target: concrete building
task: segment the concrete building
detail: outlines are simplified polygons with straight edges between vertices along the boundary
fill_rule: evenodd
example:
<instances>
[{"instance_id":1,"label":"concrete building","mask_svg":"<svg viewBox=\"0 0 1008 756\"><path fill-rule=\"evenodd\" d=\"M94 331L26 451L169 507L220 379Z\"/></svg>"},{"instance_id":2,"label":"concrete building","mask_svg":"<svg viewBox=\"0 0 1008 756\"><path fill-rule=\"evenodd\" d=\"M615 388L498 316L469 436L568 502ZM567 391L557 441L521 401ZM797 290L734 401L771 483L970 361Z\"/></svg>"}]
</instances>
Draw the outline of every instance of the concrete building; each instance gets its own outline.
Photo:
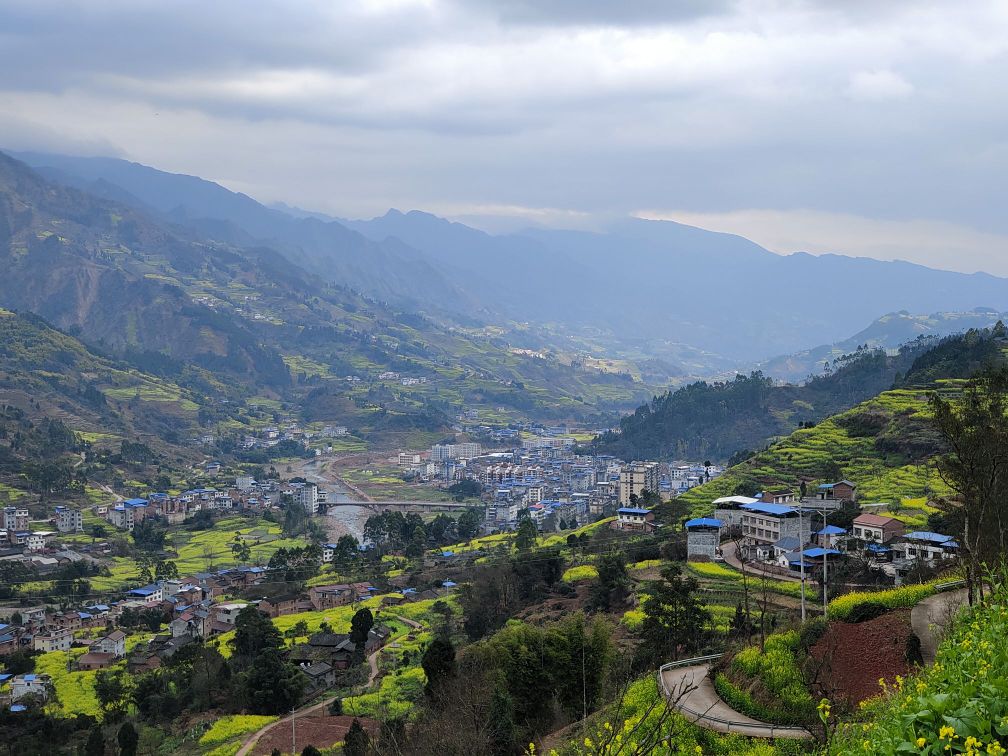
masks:
<instances>
[{"instance_id":1,"label":"concrete building","mask_svg":"<svg viewBox=\"0 0 1008 756\"><path fill-rule=\"evenodd\" d=\"M687 560L710 561L714 560L720 556L720 536L722 523L719 519L706 517L688 520L684 525L687 535Z\"/></svg>"},{"instance_id":2,"label":"concrete building","mask_svg":"<svg viewBox=\"0 0 1008 756\"><path fill-rule=\"evenodd\" d=\"M35 634L32 638L32 649L46 653L56 651L69 651L74 639L73 632L68 629L55 629L48 632Z\"/></svg>"},{"instance_id":3,"label":"concrete building","mask_svg":"<svg viewBox=\"0 0 1008 756\"><path fill-rule=\"evenodd\" d=\"M772 544L785 537L796 537L803 544L809 540L811 520L810 513L801 513L798 507L781 504L757 503L742 505L742 536L752 544Z\"/></svg>"},{"instance_id":4,"label":"concrete building","mask_svg":"<svg viewBox=\"0 0 1008 756\"><path fill-rule=\"evenodd\" d=\"M715 508L714 517L722 521L723 527L728 529L741 527L742 523L742 518L744 513L743 506L756 503L760 500L752 497L738 495L719 497L712 502Z\"/></svg>"},{"instance_id":5,"label":"concrete building","mask_svg":"<svg viewBox=\"0 0 1008 756\"><path fill-rule=\"evenodd\" d=\"M304 484L297 492L297 503L311 516L317 515L319 510L318 487L313 483L308 483Z\"/></svg>"},{"instance_id":6,"label":"concrete building","mask_svg":"<svg viewBox=\"0 0 1008 756\"><path fill-rule=\"evenodd\" d=\"M895 558L904 560L909 563L922 562L932 566L943 560L956 558L958 551L958 545L952 536L942 534L929 531L914 531L894 541L892 547Z\"/></svg>"},{"instance_id":7,"label":"concrete building","mask_svg":"<svg viewBox=\"0 0 1008 756\"><path fill-rule=\"evenodd\" d=\"M620 530L632 530L646 532L653 532L656 527L653 521L654 517L653 512L647 509L631 507L621 507L617 512L617 520L612 523L612 528Z\"/></svg>"},{"instance_id":8,"label":"concrete building","mask_svg":"<svg viewBox=\"0 0 1008 756\"><path fill-rule=\"evenodd\" d=\"M62 533L74 533L83 531L83 518L82 513L79 509L63 506L57 506L55 509L55 517L57 530Z\"/></svg>"},{"instance_id":9,"label":"concrete building","mask_svg":"<svg viewBox=\"0 0 1008 756\"><path fill-rule=\"evenodd\" d=\"M34 695L44 700L48 697L49 691L52 686L52 680L50 676L45 674L24 674L15 676L10 680L11 694L11 700L16 701L28 695Z\"/></svg>"},{"instance_id":10,"label":"concrete building","mask_svg":"<svg viewBox=\"0 0 1008 756\"><path fill-rule=\"evenodd\" d=\"M620 468L619 502L622 507L626 507L632 504L631 495L639 497L644 490L655 493L659 492L660 474L658 463L650 462L643 463L635 462Z\"/></svg>"}]
</instances>

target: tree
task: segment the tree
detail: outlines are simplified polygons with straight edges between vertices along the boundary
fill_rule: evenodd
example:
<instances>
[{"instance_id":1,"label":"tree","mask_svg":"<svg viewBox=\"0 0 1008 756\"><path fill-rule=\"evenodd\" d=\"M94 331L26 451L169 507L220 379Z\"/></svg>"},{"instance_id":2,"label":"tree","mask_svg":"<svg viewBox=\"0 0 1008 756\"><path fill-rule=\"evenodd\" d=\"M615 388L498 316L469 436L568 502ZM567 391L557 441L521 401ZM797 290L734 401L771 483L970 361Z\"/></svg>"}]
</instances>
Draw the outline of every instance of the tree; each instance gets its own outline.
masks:
<instances>
[{"instance_id":1,"label":"tree","mask_svg":"<svg viewBox=\"0 0 1008 756\"><path fill-rule=\"evenodd\" d=\"M275 651L280 649L283 643L280 633L275 626L256 606L249 604L238 613L235 622L235 635L231 642L233 651L231 659L232 664L239 670L255 662L263 652L271 650Z\"/></svg>"},{"instance_id":2,"label":"tree","mask_svg":"<svg viewBox=\"0 0 1008 756\"><path fill-rule=\"evenodd\" d=\"M344 740L343 750L344 756L367 756L370 749L370 738L357 718L354 718Z\"/></svg>"},{"instance_id":3,"label":"tree","mask_svg":"<svg viewBox=\"0 0 1008 756\"><path fill-rule=\"evenodd\" d=\"M305 746L301 753L301 756L322 756L321 752L318 748L310 744Z\"/></svg>"},{"instance_id":4,"label":"tree","mask_svg":"<svg viewBox=\"0 0 1008 756\"><path fill-rule=\"evenodd\" d=\"M155 579L160 580L178 579L179 575L178 567L174 561L166 560L158 560L155 566Z\"/></svg>"},{"instance_id":5,"label":"tree","mask_svg":"<svg viewBox=\"0 0 1008 756\"><path fill-rule=\"evenodd\" d=\"M121 756L136 756L137 746L139 739L138 733L132 723L127 720L119 729L117 735L117 740L120 750Z\"/></svg>"},{"instance_id":6,"label":"tree","mask_svg":"<svg viewBox=\"0 0 1008 756\"><path fill-rule=\"evenodd\" d=\"M935 424L950 451L938 459L938 473L956 494L956 500L943 502L942 507L951 513L958 510L963 528L959 536L970 602L976 590L984 592L980 572L996 565L1006 552L1008 513L1003 505L1008 490L1008 368L989 369L970 379L955 403L935 392L929 398Z\"/></svg>"},{"instance_id":7,"label":"tree","mask_svg":"<svg viewBox=\"0 0 1008 756\"><path fill-rule=\"evenodd\" d=\"M457 534L460 539L470 539L479 533L479 529L483 518L478 509L470 508L461 514L457 521L456 530Z\"/></svg>"},{"instance_id":8,"label":"tree","mask_svg":"<svg viewBox=\"0 0 1008 756\"><path fill-rule=\"evenodd\" d=\"M242 564L247 564L251 557L251 549L247 542L236 534L230 547L235 560Z\"/></svg>"},{"instance_id":9,"label":"tree","mask_svg":"<svg viewBox=\"0 0 1008 756\"><path fill-rule=\"evenodd\" d=\"M535 522L529 518L520 520L515 537L515 544L517 549L522 552L529 551L536 543L538 535L538 531Z\"/></svg>"},{"instance_id":10,"label":"tree","mask_svg":"<svg viewBox=\"0 0 1008 756\"><path fill-rule=\"evenodd\" d=\"M455 673L455 649L450 639L446 637L438 636L427 647L422 658L421 665L427 678L426 687L429 694L443 679L452 677Z\"/></svg>"},{"instance_id":11,"label":"tree","mask_svg":"<svg viewBox=\"0 0 1008 756\"><path fill-rule=\"evenodd\" d=\"M84 756L104 756L105 752L105 742L100 725L96 725L90 729L89 735L84 747Z\"/></svg>"},{"instance_id":12,"label":"tree","mask_svg":"<svg viewBox=\"0 0 1008 756\"><path fill-rule=\"evenodd\" d=\"M108 535L108 531L105 525L101 523L96 523L91 528L92 543L99 539L103 539Z\"/></svg>"},{"instance_id":13,"label":"tree","mask_svg":"<svg viewBox=\"0 0 1008 756\"><path fill-rule=\"evenodd\" d=\"M592 584L589 602L590 608L605 611L617 607L625 601L630 583L622 555L618 553L602 554L597 567L599 575L597 581Z\"/></svg>"},{"instance_id":14,"label":"tree","mask_svg":"<svg viewBox=\"0 0 1008 756\"><path fill-rule=\"evenodd\" d=\"M264 714L279 714L293 709L301 702L307 680L298 668L285 660L277 649L270 648L261 652L252 664L239 674L236 685L240 700L252 712Z\"/></svg>"},{"instance_id":15,"label":"tree","mask_svg":"<svg viewBox=\"0 0 1008 756\"><path fill-rule=\"evenodd\" d=\"M349 640L356 644L359 648L363 647L367 640L369 632L374 624L374 618L370 608L364 607L356 611L351 620L351 628L349 636Z\"/></svg>"},{"instance_id":16,"label":"tree","mask_svg":"<svg viewBox=\"0 0 1008 756\"><path fill-rule=\"evenodd\" d=\"M699 584L694 577L683 577L680 566L671 564L662 571L662 580L649 583L644 592L645 596L642 606L645 616L641 627L642 645L639 651L642 659L660 663L680 658L681 654L698 652L704 645L711 616L709 611L704 607L699 591Z\"/></svg>"},{"instance_id":17,"label":"tree","mask_svg":"<svg viewBox=\"0 0 1008 756\"><path fill-rule=\"evenodd\" d=\"M94 684L95 695L99 702L103 711L108 714L125 710L131 690L130 680L124 676L123 670L109 669L105 669L97 671Z\"/></svg>"},{"instance_id":18,"label":"tree","mask_svg":"<svg viewBox=\"0 0 1008 756\"><path fill-rule=\"evenodd\" d=\"M447 489L456 501L461 501L466 498L478 498L482 492L482 485L476 480L467 478L453 484Z\"/></svg>"}]
</instances>

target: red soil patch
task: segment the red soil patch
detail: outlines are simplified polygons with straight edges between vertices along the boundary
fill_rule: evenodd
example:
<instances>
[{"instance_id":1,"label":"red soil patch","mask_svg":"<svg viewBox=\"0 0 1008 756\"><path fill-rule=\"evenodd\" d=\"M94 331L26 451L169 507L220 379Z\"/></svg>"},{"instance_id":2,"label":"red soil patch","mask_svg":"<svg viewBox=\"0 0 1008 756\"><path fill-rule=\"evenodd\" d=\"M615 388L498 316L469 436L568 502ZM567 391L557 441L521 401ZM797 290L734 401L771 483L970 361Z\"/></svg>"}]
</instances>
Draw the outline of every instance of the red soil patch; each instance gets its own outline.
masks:
<instances>
[{"instance_id":1,"label":"red soil patch","mask_svg":"<svg viewBox=\"0 0 1008 756\"><path fill-rule=\"evenodd\" d=\"M854 705L881 692L879 680L884 678L890 685L897 674L905 677L911 669L905 658L907 638L912 634L909 608L889 612L873 620L854 624L836 621L830 623L825 633L811 649L812 658L823 664L818 676L817 685L820 693L835 703L845 702L849 705Z\"/></svg>"},{"instance_id":2,"label":"red soil patch","mask_svg":"<svg viewBox=\"0 0 1008 756\"><path fill-rule=\"evenodd\" d=\"M311 744L320 749L329 748L343 740L355 717L343 716L306 716L296 718L296 744L298 754L307 745ZM253 756L269 756L275 747L282 753L290 752L292 744L291 726L289 720L278 724L263 736L256 744L252 752ZM380 724L376 719L357 718L373 740L379 734Z\"/></svg>"}]
</instances>

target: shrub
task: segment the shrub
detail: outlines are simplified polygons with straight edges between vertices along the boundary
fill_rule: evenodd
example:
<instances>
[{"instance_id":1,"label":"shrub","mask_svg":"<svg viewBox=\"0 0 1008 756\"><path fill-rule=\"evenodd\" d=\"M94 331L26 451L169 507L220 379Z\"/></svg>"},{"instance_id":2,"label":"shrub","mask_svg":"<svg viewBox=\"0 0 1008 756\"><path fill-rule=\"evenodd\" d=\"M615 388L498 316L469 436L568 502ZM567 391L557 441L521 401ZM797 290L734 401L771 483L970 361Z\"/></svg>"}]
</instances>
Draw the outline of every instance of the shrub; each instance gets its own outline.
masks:
<instances>
[{"instance_id":1,"label":"shrub","mask_svg":"<svg viewBox=\"0 0 1008 756\"><path fill-rule=\"evenodd\" d=\"M855 621L850 619L852 611L861 603L869 601L882 604L886 611L895 609L912 607L925 598L935 593L938 581L928 583L902 586L897 588L874 592L857 592L849 593L832 600L828 608L828 615L830 619L847 621Z\"/></svg>"},{"instance_id":2,"label":"shrub","mask_svg":"<svg viewBox=\"0 0 1008 756\"><path fill-rule=\"evenodd\" d=\"M873 600L866 600L855 604L850 610L846 619L849 623L858 623L875 619L888 611L887 605L882 602Z\"/></svg>"},{"instance_id":3,"label":"shrub","mask_svg":"<svg viewBox=\"0 0 1008 756\"><path fill-rule=\"evenodd\" d=\"M827 628L827 620L820 616L807 620L801 627L799 631L799 641L800 647L806 651L816 644L822 636Z\"/></svg>"},{"instance_id":4,"label":"shrub","mask_svg":"<svg viewBox=\"0 0 1008 756\"><path fill-rule=\"evenodd\" d=\"M598 578L598 570L593 565L581 565L574 567L568 568L564 573L562 577L563 582L571 583Z\"/></svg>"}]
</instances>

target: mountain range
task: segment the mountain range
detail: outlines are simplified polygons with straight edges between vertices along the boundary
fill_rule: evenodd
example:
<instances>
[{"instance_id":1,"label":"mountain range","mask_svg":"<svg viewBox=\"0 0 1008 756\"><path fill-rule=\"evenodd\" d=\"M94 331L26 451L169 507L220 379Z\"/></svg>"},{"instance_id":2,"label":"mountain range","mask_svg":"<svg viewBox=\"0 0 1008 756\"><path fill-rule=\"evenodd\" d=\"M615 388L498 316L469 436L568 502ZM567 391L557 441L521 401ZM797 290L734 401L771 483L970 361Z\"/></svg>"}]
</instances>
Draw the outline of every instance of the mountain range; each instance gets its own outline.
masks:
<instances>
[{"instance_id":1,"label":"mountain range","mask_svg":"<svg viewBox=\"0 0 1008 756\"><path fill-rule=\"evenodd\" d=\"M264 243L239 244L205 236L194 226L179 223L124 199L123 190L98 181L97 194L48 179L0 152L0 308L41 317L47 331L72 340L75 352L91 354L89 365L106 360L116 368L88 368L85 391L166 408L171 421L129 424L149 412L120 413L125 435L166 431L235 434L268 420L262 411L345 425L373 442L387 433L412 432L429 435L413 439L422 444L451 432L452 417L464 408L491 412L502 421L524 417L571 418L600 422L647 399L654 388L623 374L565 363L544 355L518 353L497 337L445 326L324 280ZM66 376L24 346L37 340L30 328L9 328L2 352L25 357L8 361L8 385L30 385L42 376L61 386ZM91 430L103 423L93 410L73 412L77 383L59 399L71 428ZM33 410L32 398L19 395L11 401L25 411Z\"/></svg>"},{"instance_id":2,"label":"mountain range","mask_svg":"<svg viewBox=\"0 0 1008 756\"><path fill-rule=\"evenodd\" d=\"M665 221L623 219L601 232L530 229L517 233L494 235L422 212L393 210L372 220L340 220L283 206L267 207L246 196L196 177L173 174L117 159L22 153L19 157L50 179L136 208L212 240L242 247L267 246L311 273L402 309L420 311L437 320L463 327L492 326L511 346L555 352L577 362L607 357L634 366L638 361L657 360L655 377L665 380L716 374L808 350L810 344L840 344L886 313L972 311L979 307L1008 311L1008 280L981 273L965 274L931 269L919 265L837 255L775 254L744 238Z\"/></svg>"}]
</instances>

